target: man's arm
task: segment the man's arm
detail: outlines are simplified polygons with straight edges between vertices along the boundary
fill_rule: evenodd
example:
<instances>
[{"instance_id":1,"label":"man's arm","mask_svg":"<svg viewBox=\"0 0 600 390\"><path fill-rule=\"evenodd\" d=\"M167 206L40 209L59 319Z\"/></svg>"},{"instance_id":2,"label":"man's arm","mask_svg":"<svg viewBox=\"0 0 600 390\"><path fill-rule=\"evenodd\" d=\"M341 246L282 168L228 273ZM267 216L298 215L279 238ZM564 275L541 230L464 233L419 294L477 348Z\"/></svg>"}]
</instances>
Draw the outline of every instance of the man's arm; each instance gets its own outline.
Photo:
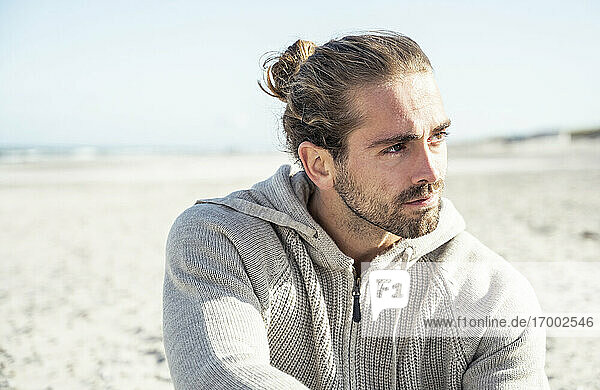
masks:
<instances>
[{"instance_id":1,"label":"man's arm","mask_svg":"<svg viewBox=\"0 0 600 390\"><path fill-rule=\"evenodd\" d=\"M541 308L533 288L526 278L512 267L506 267L507 263L503 259L504 271L492 273L490 278L491 288L479 303L481 309L486 308L493 317L506 320L510 327L491 327L486 330L478 345L472 360L463 377L463 389L549 389L548 379L545 373L546 333L544 328L532 326L520 327L512 327L513 318L523 318L540 314ZM484 298L489 295L488 301Z\"/></svg>"},{"instance_id":2,"label":"man's arm","mask_svg":"<svg viewBox=\"0 0 600 390\"><path fill-rule=\"evenodd\" d=\"M539 328L527 328L515 339L504 337L485 337L481 340L478 350L479 356L470 363L463 377L462 385L464 390L487 389L509 390L532 389L550 389L544 369L545 359L545 332Z\"/></svg>"},{"instance_id":3,"label":"man's arm","mask_svg":"<svg viewBox=\"0 0 600 390\"><path fill-rule=\"evenodd\" d=\"M270 365L267 332L260 312L261 306L254 292L237 250L217 225L195 218L187 210L173 225L167 243L163 307L163 328L165 349L175 389L308 389L300 381Z\"/></svg>"}]
</instances>

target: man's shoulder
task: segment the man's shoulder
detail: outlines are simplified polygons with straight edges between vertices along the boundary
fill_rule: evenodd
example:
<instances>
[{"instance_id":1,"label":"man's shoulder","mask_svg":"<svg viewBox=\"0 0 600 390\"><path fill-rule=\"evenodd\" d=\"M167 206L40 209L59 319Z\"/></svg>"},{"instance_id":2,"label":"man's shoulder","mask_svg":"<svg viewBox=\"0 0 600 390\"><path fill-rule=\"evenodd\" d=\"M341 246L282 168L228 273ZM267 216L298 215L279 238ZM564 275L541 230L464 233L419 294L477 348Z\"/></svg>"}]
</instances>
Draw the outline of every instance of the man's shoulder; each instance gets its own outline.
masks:
<instances>
[{"instance_id":1,"label":"man's shoulder","mask_svg":"<svg viewBox=\"0 0 600 390\"><path fill-rule=\"evenodd\" d=\"M225 204L219 203L215 199L199 201L179 214L176 218L172 225L171 232L184 231L205 231L207 230L223 232L226 236L249 230L258 225L266 225L267 223L259 218L253 216L239 211Z\"/></svg>"},{"instance_id":2,"label":"man's shoulder","mask_svg":"<svg viewBox=\"0 0 600 390\"><path fill-rule=\"evenodd\" d=\"M226 267L231 267L233 263L244 264L251 277L263 278L254 274L261 275L279 271L283 266L283 245L274 227L267 221L238 211L225 205L216 203L198 203L184 210L175 220L168 234L166 245L167 262L179 261L202 267L208 264L227 264Z\"/></svg>"},{"instance_id":3,"label":"man's shoulder","mask_svg":"<svg viewBox=\"0 0 600 390\"><path fill-rule=\"evenodd\" d=\"M522 306L527 307L537 306L537 299L531 285L525 276L518 271L514 266L501 256L485 245L470 233L463 231L437 250L437 255L443 257L442 261L436 263L440 271L447 283L446 287L453 296L462 303L478 301L494 302L505 304L511 301L514 305L517 300L521 300Z\"/></svg>"},{"instance_id":4,"label":"man's shoulder","mask_svg":"<svg viewBox=\"0 0 600 390\"><path fill-rule=\"evenodd\" d=\"M478 267L479 270L494 275L510 274L516 271L507 260L488 247L467 231L463 231L433 252L434 256L441 257L443 268L453 269L457 268L462 269L473 267ZM473 276L472 274L466 276Z\"/></svg>"},{"instance_id":5,"label":"man's shoulder","mask_svg":"<svg viewBox=\"0 0 600 390\"><path fill-rule=\"evenodd\" d=\"M469 322L469 326L460 329L466 337L461 338L462 346L469 362L478 349L482 355L484 350L496 348L494 343L499 340L508 340L509 343L521 337L524 331L524 327L514 326L515 319L539 315L541 308L534 290L528 279L508 261L482 243L472 235L464 231L438 249L445 257L444 261L436 262L439 271L441 288L446 291L451 302L451 310L455 319L461 318ZM485 335L492 341L478 341ZM492 325L501 323L510 324L510 326ZM477 321L481 321L485 326L478 325ZM536 332L536 337L542 337ZM471 321L475 321L473 326Z\"/></svg>"}]
</instances>

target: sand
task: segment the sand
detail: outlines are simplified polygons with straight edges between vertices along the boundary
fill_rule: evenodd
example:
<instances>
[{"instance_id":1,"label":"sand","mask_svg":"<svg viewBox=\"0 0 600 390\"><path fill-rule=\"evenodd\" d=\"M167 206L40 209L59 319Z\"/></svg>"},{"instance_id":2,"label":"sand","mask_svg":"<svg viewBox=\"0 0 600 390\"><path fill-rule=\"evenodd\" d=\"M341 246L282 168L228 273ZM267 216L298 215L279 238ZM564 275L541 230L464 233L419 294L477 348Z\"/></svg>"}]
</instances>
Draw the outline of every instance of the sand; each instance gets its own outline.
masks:
<instances>
[{"instance_id":1,"label":"sand","mask_svg":"<svg viewBox=\"0 0 600 390\"><path fill-rule=\"evenodd\" d=\"M267 155L105 157L74 161L62 159L25 163L0 164L0 259L0 389L172 389L162 344L161 309L165 238L175 217L199 198L220 196L248 186L272 174L288 157L277 154ZM459 148L451 149L446 191L464 217L469 231L514 264L522 263L541 301L583 302L582 308L600 312L595 294L572 285L593 282L600 258L600 198L596 195L600 182L600 149L596 143L535 150L528 146L495 147L481 152ZM600 389L600 334L589 337L553 337L548 339L547 372L553 389ZM548 262L570 270L564 264L588 264L590 272L573 271L565 288L558 292L547 284L547 275L536 271L535 264Z\"/></svg>"}]
</instances>

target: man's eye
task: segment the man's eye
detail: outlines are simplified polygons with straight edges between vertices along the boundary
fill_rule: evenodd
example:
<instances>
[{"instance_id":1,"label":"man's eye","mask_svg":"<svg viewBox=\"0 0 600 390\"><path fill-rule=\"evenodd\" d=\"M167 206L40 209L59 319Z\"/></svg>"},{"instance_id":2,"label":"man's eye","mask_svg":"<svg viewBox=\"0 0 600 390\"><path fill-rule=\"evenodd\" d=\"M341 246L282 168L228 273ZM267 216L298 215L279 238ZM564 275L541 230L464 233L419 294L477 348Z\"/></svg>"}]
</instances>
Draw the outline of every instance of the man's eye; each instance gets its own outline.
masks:
<instances>
[{"instance_id":1,"label":"man's eye","mask_svg":"<svg viewBox=\"0 0 600 390\"><path fill-rule=\"evenodd\" d=\"M396 144L387 148L382 152L385 154L393 154L398 153L407 148L405 144L398 143L400 144Z\"/></svg>"},{"instance_id":2,"label":"man's eye","mask_svg":"<svg viewBox=\"0 0 600 390\"><path fill-rule=\"evenodd\" d=\"M435 142L439 142L444 140L448 137L449 133L450 132L443 131L433 135L430 137L430 141Z\"/></svg>"}]
</instances>

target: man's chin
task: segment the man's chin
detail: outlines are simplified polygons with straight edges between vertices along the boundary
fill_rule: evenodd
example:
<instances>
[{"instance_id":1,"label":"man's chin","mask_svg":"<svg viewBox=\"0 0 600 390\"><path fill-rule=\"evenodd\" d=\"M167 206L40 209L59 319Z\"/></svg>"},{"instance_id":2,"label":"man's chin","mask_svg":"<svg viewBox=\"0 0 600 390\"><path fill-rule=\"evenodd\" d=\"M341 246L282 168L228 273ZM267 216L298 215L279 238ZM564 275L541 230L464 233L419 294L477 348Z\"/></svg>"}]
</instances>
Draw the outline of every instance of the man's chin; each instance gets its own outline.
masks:
<instances>
[{"instance_id":1,"label":"man's chin","mask_svg":"<svg viewBox=\"0 0 600 390\"><path fill-rule=\"evenodd\" d=\"M399 229L400 237L411 239L421 237L434 231L437 227L439 223L439 207L425 211L416 217L414 214L410 217L404 217L403 220L412 220Z\"/></svg>"}]
</instances>

